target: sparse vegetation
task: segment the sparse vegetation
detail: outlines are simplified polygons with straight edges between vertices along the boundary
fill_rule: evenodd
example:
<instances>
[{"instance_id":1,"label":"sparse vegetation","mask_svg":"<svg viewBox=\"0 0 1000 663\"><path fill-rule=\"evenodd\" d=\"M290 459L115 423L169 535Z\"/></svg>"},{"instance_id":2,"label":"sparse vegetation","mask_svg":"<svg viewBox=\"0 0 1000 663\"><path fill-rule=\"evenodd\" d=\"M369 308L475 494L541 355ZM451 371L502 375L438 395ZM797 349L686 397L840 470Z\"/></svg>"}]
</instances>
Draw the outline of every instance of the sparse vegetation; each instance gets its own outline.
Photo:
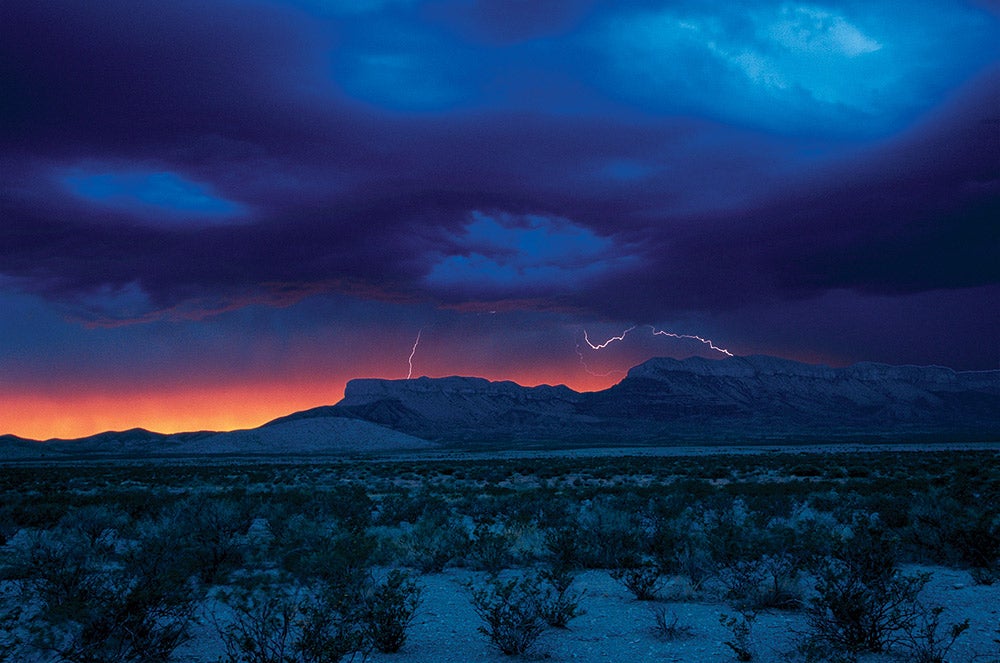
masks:
<instances>
[{"instance_id":1,"label":"sparse vegetation","mask_svg":"<svg viewBox=\"0 0 1000 663\"><path fill-rule=\"evenodd\" d=\"M375 586L368 600L365 615L365 632L375 649L384 653L394 653L399 651L406 642L407 632L421 603L421 590L418 582L405 572L395 570L390 572L383 582Z\"/></svg>"},{"instance_id":2,"label":"sparse vegetation","mask_svg":"<svg viewBox=\"0 0 1000 663\"><path fill-rule=\"evenodd\" d=\"M651 601L656 600L663 583L663 574L659 567L649 562L632 568L616 568L611 571L611 576L623 584L633 595L638 601Z\"/></svg>"},{"instance_id":3,"label":"sparse vegetation","mask_svg":"<svg viewBox=\"0 0 1000 663\"><path fill-rule=\"evenodd\" d=\"M720 623L732 633L732 638L723 642L735 654L737 661L746 662L754 660L754 650L752 638L752 629L757 616L755 611L743 609L736 615L720 614Z\"/></svg>"},{"instance_id":4,"label":"sparse vegetation","mask_svg":"<svg viewBox=\"0 0 1000 663\"><path fill-rule=\"evenodd\" d=\"M944 607L936 607L929 610L922 610L916 621L907 631L902 641L903 648L907 650L913 663L946 663L948 653L960 636L964 634L970 627L968 619L953 624L942 633L940 631L940 622Z\"/></svg>"},{"instance_id":5,"label":"sparse vegetation","mask_svg":"<svg viewBox=\"0 0 1000 663\"><path fill-rule=\"evenodd\" d=\"M657 606L652 609L652 614L654 623L653 630L656 635L667 641L674 641L682 638L689 637L693 634L694 630L690 625L681 623L677 614L664 606Z\"/></svg>"},{"instance_id":6,"label":"sparse vegetation","mask_svg":"<svg viewBox=\"0 0 1000 663\"><path fill-rule=\"evenodd\" d=\"M555 568L543 570L539 575L539 613L549 626L556 628L567 628L570 621L585 613L579 606L584 593L571 589L576 576L570 570Z\"/></svg>"},{"instance_id":7,"label":"sparse vegetation","mask_svg":"<svg viewBox=\"0 0 1000 663\"><path fill-rule=\"evenodd\" d=\"M471 587L471 599L476 613L483 622L479 629L502 654L517 656L530 652L547 626L541 611L538 582L530 577L517 577L505 580L492 578L482 585Z\"/></svg>"},{"instance_id":8,"label":"sparse vegetation","mask_svg":"<svg viewBox=\"0 0 1000 663\"><path fill-rule=\"evenodd\" d=\"M579 587L612 574L637 598L681 600L703 605L727 600L736 612L727 621L729 650L740 658L740 633L776 609L804 628L804 651L815 660L842 659L882 651L922 663L965 657L969 641L978 642L978 661L1000 659L1000 647L983 647L984 628L964 615L924 609L919 600L927 576L907 569L913 563L961 570L980 584L995 582L1000 556L1000 467L991 451L902 453L890 451L867 454L640 457L618 456L416 461L358 460L310 464L240 461L198 465L179 463L9 465L0 472L0 661L168 661L191 635L193 616L226 594L231 607L217 611L220 635L232 661L265 660L276 651L295 660L342 659L372 651L404 650L421 597L419 574L448 573L434 582L479 577L469 594L491 646L514 654L529 651L547 629L570 627L594 599ZM658 605L652 621L662 643L690 635L692 626Z\"/></svg>"},{"instance_id":9,"label":"sparse vegetation","mask_svg":"<svg viewBox=\"0 0 1000 663\"><path fill-rule=\"evenodd\" d=\"M915 627L920 611L917 596L930 578L925 574L905 575L898 568L898 541L884 528L876 517L856 515L851 522L851 528L834 553L818 570L817 593L809 608L809 621L814 641L850 653L881 652L898 641L902 635Z\"/></svg>"}]
</instances>

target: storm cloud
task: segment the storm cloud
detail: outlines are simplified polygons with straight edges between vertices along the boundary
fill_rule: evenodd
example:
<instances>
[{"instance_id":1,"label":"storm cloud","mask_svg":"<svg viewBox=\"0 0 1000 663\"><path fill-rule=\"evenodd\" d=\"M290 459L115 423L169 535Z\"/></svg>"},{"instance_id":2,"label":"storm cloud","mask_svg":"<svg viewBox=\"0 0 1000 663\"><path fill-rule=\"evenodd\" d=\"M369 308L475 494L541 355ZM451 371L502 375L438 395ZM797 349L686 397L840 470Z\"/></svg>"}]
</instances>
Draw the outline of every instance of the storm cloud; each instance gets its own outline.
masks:
<instances>
[{"instance_id":1,"label":"storm cloud","mask_svg":"<svg viewBox=\"0 0 1000 663\"><path fill-rule=\"evenodd\" d=\"M43 308L71 329L113 329L140 344L152 325L199 325L233 338L241 310L264 311L275 339L296 337L287 329L364 328L386 335L403 316L462 329L465 342L479 334L486 349L504 346L473 317L492 310L515 316L505 326L533 368L545 359L529 355L540 334L568 334L565 365L551 380L573 381L573 330L587 325L680 324L683 332L722 334L735 349L843 361L863 359L995 368L1000 314L1000 16L988 3L932 1L894 3L758 1L723 7L693 2L561 0L529 3L436 1L140 2L73 3L11 0L0 7L0 304ZM887 312L882 321L852 343L812 322L825 314L874 326L867 310L874 300ZM3 355L11 389L33 359L23 342L18 356ZM525 370L513 360L496 358L490 376L519 378ZM339 384L363 368L346 361L329 368ZM162 360L174 366L198 365L194 351ZM916 316L912 302L935 302ZM764 321L785 331L768 338ZM64 354L87 350L66 340ZM61 354L55 340L41 352Z\"/></svg>"}]
</instances>

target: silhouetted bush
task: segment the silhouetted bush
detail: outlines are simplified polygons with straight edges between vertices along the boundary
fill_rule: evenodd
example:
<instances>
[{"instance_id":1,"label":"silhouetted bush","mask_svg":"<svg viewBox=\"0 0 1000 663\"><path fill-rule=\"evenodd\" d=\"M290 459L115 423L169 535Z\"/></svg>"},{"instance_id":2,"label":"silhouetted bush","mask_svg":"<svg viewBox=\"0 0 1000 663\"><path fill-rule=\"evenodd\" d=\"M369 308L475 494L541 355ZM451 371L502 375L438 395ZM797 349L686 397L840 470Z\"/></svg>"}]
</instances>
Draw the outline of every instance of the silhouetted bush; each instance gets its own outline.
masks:
<instances>
[{"instance_id":1,"label":"silhouetted bush","mask_svg":"<svg viewBox=\"0 0 1000 663\"><path fill-rule=\"evenodd\" d=\"M307 584L316 581L333 586L352 585L367 574L377 542L374 536L363 530L345 530L331 523L321 523L297 515L287 523L280 537L275 537L273 545L281 567L300 583Z\"/></svg>"},{"instance_id":2,"label":"silhouetted bush","mask_svg":"<svg viewBox=\"0 0 1000 663\"><path fill-rule=\"evenodd\" d=\"M681 624L679 618L675 612L669 610L664 606L658 606L652 609L652 614L654 623L653 630L654 634L663 639L669 641L673 641L693 635L693 628L689 625L685 624Z\"/></svg>"},{"instance_id":3,"label":"silhouetted bush","mask_svg":"<svg viewBox=\"0 0 1000 663\"><path fill-rule=\"evenodd\" d=\"M416 566L423 573L440 573L448 563L465 555L469 544L469 537L467 531L452 519L452 515L447 513L422 516L406 536L404 544L407 549L406 563Z\"/></svg>"},{"instance_id":4,"label":"silhouetted bush","mask_svg":"<svg viewBox=\"0 0 1000 663\"><path fill-rule=\"evenodd\" d=\"M547 528L544 533L543 544L546 552L545 556L553 569L565 571L580 567L580 547L579 534L574 526L561 526Z\"/></svg>"},{"instance_id":5,"label":"silhouetted bush","mask_svg":"<svg viewBox=\"0 0 1000 663\"><path fill-rule=\"evenodd\" d=\"M331 596L320 588L309 591L294 586L290 588L272 587L240 590L221 596L230 613L221 620L216 616L216 628L225 648L224 663L333 663L365 653L369 649L358 604L338 596Z\"/></svg>"},{"instance_id":6,"label":"silhouetted bush","mask_svg":"<svg viewBox=\"0 0 1000 663\"><path fill-rule=\"evenodd\" d=\"M628 589L638 601L652 601L656 599L664 581L663 572L658 566L652 563L645 563L634 567L613 569L610 576L618 581Z\"/></svg>"},{"instance_id":7,"label":"silhouetted bush","mask_svg":"<svg viewBox=\"0 0 1000 663\"><path fill-rule=\"evenodd\" d=\"M381 584L376 585L367 600L367 607L365 613L365 632L376 650L385 653L398 652L405 643L408 629L421 602L421 588L412 577L400 571L392 571Z\"/></svg>"},{"instance_id":8,"label":"silhouetted bush","mask_svg":"<svg viewBox=\"0 0 1000 663\"><path fill-rule=\"evenodd\" d=\"M730 615L724 614L720 615L720 623L732 633L732 638L723 643L732 650L738 661L745 662L754 660L754 649L752 637L752 627L756 620L756 612L748 609L743 609L736 615Z\"/></svg>"},{"instance_id":9,"label":"silhouetted bush","mask_svg":"<svg viewBox=\"0 0 1000 663\"><path fill-rule=\"evenodd\" d=\"M642 539L642 529L637 517L632 513L614 507L606 501L595 501L582 507L578 516L577 529L578 540L577 555L580 562L584 567L605 569L634 564L641 555L643 546Z\"/></svg>"},{"instance_id":10,"label":"silhouetted bush","mask_svg":"<svg viewBox=\"0 0 1000 663\"><path fill-rule=\"evenodd\" d=\"M208 585L225 579L226 575L244 565L247 549L244 537L254 517L245 503L225 498L215 498L207 496L195 496L179 502L166 511L165 516L170 533L182 547L182 553L199 575L200 580Z\"/></svg>"},{"instance_id":11,"label":"silhouetted bush","mask_svg":"<svg viewBox=\"0 0 1000 663\"><path fill-rule=\"evenodd\" d=\"M69 663L153 663L169 661L177 647L187 640L198 596L195 585L179 566L175 557L152 542L142 541L116 546L100 537L95 540L77 531L58 529L36 535L18 552L13 573L20 585L23 609L17 616L24 638L20 646L33 651L47 652ZM121 553L115 552L118 547L126 549Z\"/></svg>"},{"instance_id":12,"label":"silhouetted bush","mask_svg":"<svg viewBox=\"0 0 1000 663\"><path fill-rule=\"evenodd\" d=\"M795 610L802 606L802 594L798 576L799 572L789 555L769 555L756 559L736 561L721 571L719 577L725 589L725 598L737 606L745 606L756 610L773 609Z\"/></svg>"},{"instance_id":13,"label":"silhouetted bush","mask_svg":"<svg viewBox=\"0 0 1000 663\"><path fill-rule=\"evenodd\" d=\"M514 537L503 522L486 523L482 522L475 526L471 540L468 545L469 555L473 563L473 568L486 571L492 574L497 574L511 562L511 553L514 543Z\"/></svg>"},{"instance_id":14,"label":"silhouetted bush","mask_svg":"<svg viewBox=\"0 0 1000 663\"><path fill-rule=\"evenodd\" d=\"M539 604L539 612L547 624L555 628L567 628L570 621L585 612L579 607L584 593L570 589L576 577L573 571L559 567L543 570L538 576Z\"/></svg>"},{"instance_id":15,"label":"silhouetted bush","mask_svg":"<svg viewBox=\"0 0 1000 663\"><path fill-rule=\"evenodd\" d=\"M547 626L541 613L537 580L526 576L505 580L494 578L479 586L471 586L471 599L475 611L483 623L478 629L505 655L521 655L530 651Z\"/></svg>"},{"instance_id":16,"label":"silhouetted bush","mask_svg":"<svg viewBox=\"0 0 1000 663\"><path fill-rule=\"evenodd\" d=\"M907 576L900 573L898 566L898 540L885 530L876 517L856 516L850 524L851 535L840 542L833 555L818 571L816 589L818 596L812 599L808 612L813 644L825 645L848 652L882 652L904 633L915 626L919 612L917 596L930 577L926 574Z\"/></svg>"},{"instance_id":17,"label":"silhouetted bush","mask_svg":"<svg viewBox=\"0 0 1000 663\"><path fill-rule=\"evenodd\" d=\"M967 631L970 625L968 618L961 622L952 624L943 634L939 632L940 620L943 608L937 607L930 610L922 610L916 623L906 629L905 635L901 640L902 648L908 652L909 660L915 663L946 663L947 655L959 637Z\"/></svg>"}]
</instances>

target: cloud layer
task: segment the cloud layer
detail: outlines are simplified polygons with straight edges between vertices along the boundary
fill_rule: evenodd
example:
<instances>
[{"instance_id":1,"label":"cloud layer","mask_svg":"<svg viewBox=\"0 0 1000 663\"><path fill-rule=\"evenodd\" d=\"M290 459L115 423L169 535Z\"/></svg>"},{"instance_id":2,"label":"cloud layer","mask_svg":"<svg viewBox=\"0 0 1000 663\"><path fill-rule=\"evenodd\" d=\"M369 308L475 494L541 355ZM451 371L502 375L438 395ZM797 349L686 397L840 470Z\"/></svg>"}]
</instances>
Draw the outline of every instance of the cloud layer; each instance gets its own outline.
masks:
<instances>
[{"instance_id":1,"label":"cloud layer","mask_svg":"<svg viewBox=\"0 0 1000 663\"><path fill-rule=\"evenodd\" d=\"M888 3L763 1L715 7L693 2L548 0L530 3L437 1L131 2L70 3L12 0L0 8L0 304L46 312L18 323L36 329L52 315L65 336L0 352L10 389L41 378L27 369L44 354L62 360L103 347L112 332L121 346L146 343L152 327L237 341L244 312L262 316L278 357L307 351L298 330L364 329L386 342L413 342L393 326L415 315L422 325L448 325L464 343L479 334L480 364L449 369L444 354L433 370L523 379L540 365L552 365L549 381L588 382L573 352L574 329L602 322L609 332L635 324L681 324L680 332L720 334L744 352L763 351L838 361L866 359L995 367L1000 284L1000 16L986 3L926 0L901 7ZM167 372L212 364L212 340L154 358ZM374 367L355 358L324 367L335 384ZM865 325L853 342L813 321L819 315ZM516 316L488 331L475 315ZM111 363L135 366L134 352L109 353ZM75 381L94 382L85 366L69 371ZM875 300L887 313L880 321L866 313ZM24 332L7 324L0 346ZM539 337L568 339L567 346L539 344ZM71 337L82 329L93 335L92 346ZM641 352L687 351L658 345ZM917 313L918 300L937 308Z\"/></svg>"}]
</instances>

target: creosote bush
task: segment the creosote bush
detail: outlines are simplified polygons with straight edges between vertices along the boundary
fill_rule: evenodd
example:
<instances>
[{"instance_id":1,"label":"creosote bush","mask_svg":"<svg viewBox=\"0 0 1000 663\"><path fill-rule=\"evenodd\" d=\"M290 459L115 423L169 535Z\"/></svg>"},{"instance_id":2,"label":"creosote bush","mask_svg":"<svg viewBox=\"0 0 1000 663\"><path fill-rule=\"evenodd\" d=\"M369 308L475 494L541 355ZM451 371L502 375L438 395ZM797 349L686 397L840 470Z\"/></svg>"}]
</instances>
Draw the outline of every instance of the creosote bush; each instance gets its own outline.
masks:
<instances>
[{"instance_id":1,"label":"creosote bush","mask_svg":"<svg viewBox=\"0 0 1000 663\"><path fill-rule=\"evenodd\" d=\"M914 628L921 610L916 598L929 579L928 574L903 575L898 568L898 547L896 539L888 533L875 516L858 515L852 519L851 536L841 541L831 558L817 570L816 596L812 600L808 610L808 621L812 630L810 650L825 647L853 653L866 652L881 652L898 641L905 632Z\"/></svg>"},{"instance_id":2,"label":"creosote bush","mask_svg":"<svg viewBox=\"0 0 1000 663\"><path fill-rule=\"evenodd\" d=\"M754 660L754 651L752 639L752 628L757 616L755 610L743 609L736 615L730 615L724 614L720 615L720 623L732 633L732 638L723 643L732 650L738 661L745 662Z\"/></svg>"},{"instance_id":3,"label":"creosote bush","mask_svg":"<svg viewBox=\"0 0 1000 663\"><path fill-rule=\"evenodd\" d=\"M408 629L421 603L421 588L409 574L395 570L390 572L383 582L375 586L368 598L365 617L365 632L375 649L384 653L394 653L400 650L405 643Z\"/></svg>"},{"instance_id":4,"label":"creosote bush","mask_svg":"<svg viewBox=\"0 0 1000 663\"><path fill-rule=\"evenodd\" d=\"M611 577L623 584L634 596L638 601L655 601L663 583L663 573L659 567L651 563L647 563L631 568L619 568L611 571Z\"/></svg>"},{"instance_id":5,"label":"creosote bush","mask_svg":"<svg viewBox=\"0 0 1000 663\"><path fill-rule=\"evenodd\" d=\"M673 641L693 635L693 628L689 625L685 624L681 624L678 616L675 612L668 610L666 606L656 606L651 612L654 621L653 630L654 634L667 641Z\"/></svg>"},{"instance_id":6,"label":"creosote bush","mask_svg":"<svg viewBox=\"0 0 1000 663\"><path fill-rule=\"evenodd\" d=\"M907 650L913 663L947 663L947 655L959 637L969 629L970 624L968 619L953 624L943 633L939 632L941 616L944 610L941 606L931 609L922 611L916 623L908 629L901 643L903 648Z\"/></svg>"},{"instance_id":7,"label":"creosote bush","mask_svg":"<svg viewBox=\"0 0 1000 663\"><path fill-rule=\"evenodd\" d=\"M230 614L222 620L216 619L216 627L225 647L224 663L333 663L365 654L370 647L364 633L362 616L357 605L320 588L316 589L266 587L240 590L222 596L222 600L229 608Z\"/></svg>"},{"instance_id":8,"label":"creosote bush","mask_svg":"<svg viewBox=\"0 0 1000 663\"><path fill-rule=\"evenodd\" d=\"M515 538L504 522L489 523L483 522L475 526L471 540L468 545L470 555L476 569L483 570L495 575L508 566L511 559Z\"/></svg>"},{"instance_id":9,"label":"creosote bush","mask_svg":"<svg viewBox=\"0 0 1000 663\"><path fill-rule=\"evenodd\" d=\"M28 660L29 652L40 653L71 663L155 663L169 661L177 647L190 637L189 629L200 594L185 565L155 537L132 542L113 542L102 536L90 536L79 529L61 527L32 536L14 554L15 560L8 572L19 588L21 608L7 615L5 629L18 635L0 643L15 660Z\"/></svg>"},{"instance_id":10,"label":"creosote bush","mask_svg":"<svg viewBox=\"0 0 1000 663\"><path fill-rule=\"evenodd\" d=\"M547 625L541 613L537 580L523 576L505 580L494 578L479 586L471 586L471 598L474 609L482 622L478 630L482 633L505 655L518 656L528 653L545 630Z\"/></svg>"},{"instance_id":11,"label":"creosote bush","mask_svg":"<svg viewBox=\"0 0 1000 663\"><path fill-rule=\"evenodd\" d=\"M210 593L250 578L268 577L285 597L288 590L315 593L321 585L337 589L341 598L324 600L339 606L348 596L361 613L344 623L360 630L366 648L377 648L374 626L384 617L388 642L407 631L391 625L407 623L407 599L384 597L382 613L375 609L380 585L370 578L373 554L384 567L411 566L428 572L463 563L505 577L506 569L543 561L562 577L530 574L535 612L545 624L566 626L580 611L580 593L572 590L573 569L636 569L650 563L667 575L690 579L691 594L729 600L737 610L799 607L805 578L818 580L806 617L812 643L849 658L876 649L923 662L944 658L957 626L923 611L915 599L923 580L899 572L901 562L945 565L969 571L978 583L994 582L1000 560L1000 479L995 452L872 452L863 459L846 454L673 457L569 457L469 460L260 461L75 464L54 462L41 468L11 463L0 470L0 543L9 538L0 561L0 660L146 660L151 661L187 636L186 611ZM342 613L341 608L314 615L308 605L296 607L289 626L292 637L312 645L290 655L339 650L327 619ZM871 519L852 519L852 513L880 513L877 535L866 531ZM506 544L505 531L517 533L514 555ZM1000 645L978 660L1000 659ZM477 534L468 523L489 523Z\"/></svg>"},{"instance_id":12,"label":"creosote bush","mask_svg":"<svg viewBox=\"0 0 1000 663\"><path fill-rule=\"evenodd\" d=\"M537 584L538 590L539 612L548 625L555 628L567 628L570 621L586 612L579 607L584 593L570 589L575 579L575 573L566 569L554 568L544 570L539 574Z\"/></svg>"},{"instance_id":13,"label":"creosote bush","mask_svg":"<svg viewBox=\"0 0 1000 663\"><path fill-rule=\"evenodd\" d=\"M439 573L451 562L464 556L469 546L469 537L464 528L454 521L451 514L442 513L437 515L425 515L418 520L406 537L407 561L424 573Z\"/></svg>"}]
</instances>

